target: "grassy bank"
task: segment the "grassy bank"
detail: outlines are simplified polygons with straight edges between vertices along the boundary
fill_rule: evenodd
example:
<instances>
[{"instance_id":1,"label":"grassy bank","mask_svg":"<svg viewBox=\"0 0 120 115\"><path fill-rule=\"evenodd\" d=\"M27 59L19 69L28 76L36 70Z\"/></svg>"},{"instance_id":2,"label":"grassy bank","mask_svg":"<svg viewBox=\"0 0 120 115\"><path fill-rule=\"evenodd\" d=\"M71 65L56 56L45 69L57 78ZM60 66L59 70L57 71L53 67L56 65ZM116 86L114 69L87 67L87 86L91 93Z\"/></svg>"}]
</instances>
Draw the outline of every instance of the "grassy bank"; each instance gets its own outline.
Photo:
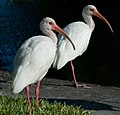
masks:
<instances>
[{"instance_id":1,"label":"grassy bank","mask_svg":"<svg viewBox=\"0 0 120 115\"><path fill-rule=\"evenodd\" d=\"M32 107L30 108L29 109L26 101L26 98L24 97L18 97L14 98L5 96L0 96L0 115L90 115L93 113L90 111L85 110L80 107L76 107L72 105L69 106L69 105L58 103L60 102L55 102L52 104L50 103L46 100L40 100L40 104L39 102L40 107L38 109L35 104L35 99L31 99L31 103Z\"/></svg>"}]
</instances>

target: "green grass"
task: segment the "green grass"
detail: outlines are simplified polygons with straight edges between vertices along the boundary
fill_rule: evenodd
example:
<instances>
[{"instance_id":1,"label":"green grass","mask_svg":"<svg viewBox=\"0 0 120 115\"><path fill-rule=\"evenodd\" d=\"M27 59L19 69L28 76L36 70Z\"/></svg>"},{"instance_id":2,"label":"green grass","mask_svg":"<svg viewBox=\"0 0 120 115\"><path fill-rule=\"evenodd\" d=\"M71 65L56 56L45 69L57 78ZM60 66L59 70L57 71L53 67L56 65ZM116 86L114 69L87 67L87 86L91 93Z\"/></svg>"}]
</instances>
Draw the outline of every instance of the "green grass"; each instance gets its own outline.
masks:
<instances>
[{"instance_id":1,"label":"green grass","mask_svg":"<svg viewBox=\"0 0 120 115\"><path fill-rule=\"evenodd\" d=\"M16 98L4 96L0 96L0 115L91 115L92 113L92 111L88 111L83 109L80 107L76 107L73 105L71 105L69 106L64 103L64 104L59 103L61 102L56 102L56 101L52 104L50 103L46 100L42 100L42 98L39 102L39 106L41 107L36 107L35 103L35 99L31 99L31 105L32 107L30 108L29 109L26 101L26 98L24 97L14 97Z\"/></svg>"}]
</instances>

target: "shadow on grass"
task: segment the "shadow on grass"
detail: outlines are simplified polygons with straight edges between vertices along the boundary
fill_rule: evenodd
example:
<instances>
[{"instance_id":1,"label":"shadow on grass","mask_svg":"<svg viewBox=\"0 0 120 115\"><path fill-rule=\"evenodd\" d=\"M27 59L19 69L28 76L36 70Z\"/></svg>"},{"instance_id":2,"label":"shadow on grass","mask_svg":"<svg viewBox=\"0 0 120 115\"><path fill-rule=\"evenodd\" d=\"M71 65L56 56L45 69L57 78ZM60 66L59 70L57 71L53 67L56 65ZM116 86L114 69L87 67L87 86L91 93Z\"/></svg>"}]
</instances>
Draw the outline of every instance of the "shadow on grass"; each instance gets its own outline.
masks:
<instances>
[{"instance_id":1,"label":"shadow on grass","mask_svg":"<svg viewBox=\"0 0 120 115\"><path fill-rule=\"evenodd\" d=\"M66 105L69 105L80 106L84 109L89 110L107 110L114 111L118 111L118 108L114 107L115 106L110 106L110 105L97 102L84 100L76 100L62 99L48 99L46 100L50 102L49 103L53 104L55 101L58 102L60 102L62 104L66 103Z\"/></svg>"}]
</instances>

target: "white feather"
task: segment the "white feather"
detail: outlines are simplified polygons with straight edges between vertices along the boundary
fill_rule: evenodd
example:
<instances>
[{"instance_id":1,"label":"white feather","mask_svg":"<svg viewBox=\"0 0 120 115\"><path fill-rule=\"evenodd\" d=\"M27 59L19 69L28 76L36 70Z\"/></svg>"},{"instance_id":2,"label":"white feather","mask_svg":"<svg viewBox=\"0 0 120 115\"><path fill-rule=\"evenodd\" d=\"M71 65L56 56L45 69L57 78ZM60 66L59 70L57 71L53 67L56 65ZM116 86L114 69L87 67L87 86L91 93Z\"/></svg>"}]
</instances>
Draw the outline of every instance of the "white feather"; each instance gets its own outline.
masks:
<instances>
[{"instance_id":1,"label":"white feather","mask_svg":"<svg viewBox=\"0 0 120 115\"><path fill-rule=\"evenodd\" d=\"M68 62L74 59L78 56L82 55L87 48L89 43L90 38L92 31L93 30L89 28L89 26L82 22L74 22L68 25L64 28L63 29L71 39L73 43L74 44L76 49L74 51L73 48L72 49L71 44L67 41L69 40L64 39L64 37L60 35L58 35L59 40L56 54L55 59L53 65L54 68L60 69Z\"/></svg>"},{"instance_id":2,"label":"white feather","mask_svg":"<svg viewBox=\"0 0 120 115\"><path fill-rule=\"evenodd\" d=\"M48 70L53 62L55 55L56 49L55 45L52 40L48 37L44 36L37 36L33 37L24 42L23 44L17 53L14 60L14 76L13 87L13 91L14 93L18 93L24 89L27 85L34 83L38 80L40 80L45 76L48 71Z\"/></svg>"}]
</instances>

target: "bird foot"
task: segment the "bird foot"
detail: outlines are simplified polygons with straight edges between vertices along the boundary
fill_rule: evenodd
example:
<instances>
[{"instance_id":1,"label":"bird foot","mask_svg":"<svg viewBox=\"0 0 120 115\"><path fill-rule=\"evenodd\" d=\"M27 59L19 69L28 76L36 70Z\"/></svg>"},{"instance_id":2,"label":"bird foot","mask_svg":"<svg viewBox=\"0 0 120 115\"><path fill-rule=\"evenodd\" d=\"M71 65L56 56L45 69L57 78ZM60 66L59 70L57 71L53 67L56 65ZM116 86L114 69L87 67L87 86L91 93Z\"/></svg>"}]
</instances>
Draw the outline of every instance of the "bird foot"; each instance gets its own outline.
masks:
<instances>
[{"instance_id":1,"label":"bird foot","mask_svg":"<svg viewBox=\"0 0 120 115\"><path fill-rule=\"evenodd\" d=\"M39 108L39 104L35 104L37 105L35 106Z\"/></svg>"},{"instance_id":2,"label":"bird foot","mask_svg":"<svg viewBox=\"0 0 120 115\"><path fill-rule=\"evenodd\" d=\"M77 83L74 82L73 86L76 88L80 87L87 88L92 88L88 86L85 85L87 84L79 84L76 82Z\"/></svg>"}]
</instances>

